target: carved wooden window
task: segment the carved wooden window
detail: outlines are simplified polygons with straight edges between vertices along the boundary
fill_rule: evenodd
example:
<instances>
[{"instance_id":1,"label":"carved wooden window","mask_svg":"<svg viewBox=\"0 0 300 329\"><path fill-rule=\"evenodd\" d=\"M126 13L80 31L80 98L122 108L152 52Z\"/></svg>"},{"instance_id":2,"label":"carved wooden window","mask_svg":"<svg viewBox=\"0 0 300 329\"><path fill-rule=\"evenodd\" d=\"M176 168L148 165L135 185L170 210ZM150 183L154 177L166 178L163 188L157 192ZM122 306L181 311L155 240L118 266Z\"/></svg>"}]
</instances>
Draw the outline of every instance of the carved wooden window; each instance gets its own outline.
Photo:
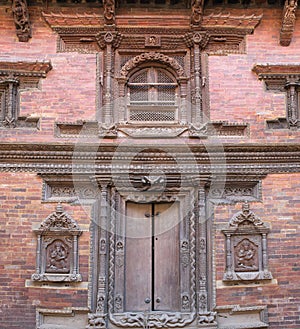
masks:
<instances>
[{"instance_id":1,"label":"carved wooden window","mask_svg":"<svg viewBox=\"0 0 300 329\"><path fill-rule=\"evenodd\" d=\"M156 122L173 123L178 121L178 113L177 94L178 84L174 77L168 71L155 67L148 67L150 68L143 69L132 75L128 83L128 88L127 92L128 98L128 121L133 123L146 122L154 123Z\"/></svg>"},{"instance_id":2,"label":"carved wooden window","mask_svg":"<svg viewBox=\"0 0 300 329\"><path fill-rule=\"evenodd\" d=\"M258 76L260 80L264 80L266 85L267 90L271 90L277 92L286 92L286 116L270 120L267 120L267 124L268 128L273 129L299 129L300 125L300 111L299 107L300 87L300 65L254 65L253 70Z\"/></svg>"},{"instance_id":3,"label":"carved wooden window","mask_svg":"<svg viewBox=\"0 0 300 329\"><path fill-rule=\"evenodd\" d=\"M47 73L51 70L52 67L50 62L0 62L0 127L11 128L19 127L38 128L39 118L35 117L30 117L20 116L19 100L21 91L27 88L38 88L39 84L41 78L45 78Z\"/></svg>"},{"instance_id":4,"label":"carved wooden window","mask_svg":"<svg viewBox=\"0 0 300 329\"><path fill-rule=\"evenodd\" d=\"M81 281L81 275L79 274L78 253L78 238L82 232L75 221L65 212L63 210L61 205L59 204L56 209L40 226L35 232L37 236L37 248L36 271L32 276L32 280L37 281L51 281L56 282L73 281Z\"/></svg>"},{"instance_id":5,"label":"carved wooden window","mask_svg":"<svg viewBox=\"0 0 300 329\"><path fill-rule=\"evenodd\" d=\"M267 280L272 279L272 276L268 269L267 246L267 235L269 230L263 223L259 217L249 210L249 206L246 201L243 205L243 209L232 217L227 228L222 231L226 237L225 247L226 253L226 270L224 274L223 281L228 282L244 281Z\"/></svg>"}]
</instances>

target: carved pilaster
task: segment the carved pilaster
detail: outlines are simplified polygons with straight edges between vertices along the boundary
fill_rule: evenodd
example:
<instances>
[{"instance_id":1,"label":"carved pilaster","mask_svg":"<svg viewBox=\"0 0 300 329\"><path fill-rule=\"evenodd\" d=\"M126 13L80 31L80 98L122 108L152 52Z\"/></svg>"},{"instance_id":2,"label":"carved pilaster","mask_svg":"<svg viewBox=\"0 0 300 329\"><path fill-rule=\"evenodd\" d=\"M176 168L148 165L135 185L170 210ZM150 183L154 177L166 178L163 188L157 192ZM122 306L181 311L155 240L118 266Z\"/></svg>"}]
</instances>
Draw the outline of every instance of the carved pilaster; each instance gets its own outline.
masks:
<instances>
[{"instance_id":1,"label":"carved pilaster","mask_svg":"<svg viewBox=\"0 0 300 329\"><path fill-rule=\"evenodd\" d=\"M31 36L31 27L29 19L29 15L27 5L27 1L25 0L13 0L12 4L12 8L13 16L16 28L16 33L18 38L20 42L27 42Z\"/></svg>"},{"instance_id":2,"label":"carved pilaster","mask_svg":"<svg viewBox=\"0 0 300 329\"><path fill-rule=\"evenodd\" d=\"M2 88L5 100L3 105L1 104L2 115L1 120L4 127L10 127L14 128L16 125L16 120L18 116L18 92L19 80L15 77L11 76L0 80L0 93Z\"/></svg>"},{"instance_id":3,"label":"carved pilaster","mask_svg":"<svg viewBox=\"0 0 300 329\"><path fill-rule=\"evenodd\" d=\"M283 12L282 23L280 33L280 45L285 46L289 46L292 38L295 26L296 17L297 1L299 0L286 0L285 3Z\"/></svg>"},{"instance_id":4,"label":"carved pilaster","mask_svg":"<svg viewBox=\"0 0 300 329\"><path fill-rule=\"evenodd\" d=\"M297 88L299 84L300 83L290 82L286 84L287 94L287 115L288 123L291 128L294 127L296 128L298 123L298 97Z\"/></svg>"}]
</instances>

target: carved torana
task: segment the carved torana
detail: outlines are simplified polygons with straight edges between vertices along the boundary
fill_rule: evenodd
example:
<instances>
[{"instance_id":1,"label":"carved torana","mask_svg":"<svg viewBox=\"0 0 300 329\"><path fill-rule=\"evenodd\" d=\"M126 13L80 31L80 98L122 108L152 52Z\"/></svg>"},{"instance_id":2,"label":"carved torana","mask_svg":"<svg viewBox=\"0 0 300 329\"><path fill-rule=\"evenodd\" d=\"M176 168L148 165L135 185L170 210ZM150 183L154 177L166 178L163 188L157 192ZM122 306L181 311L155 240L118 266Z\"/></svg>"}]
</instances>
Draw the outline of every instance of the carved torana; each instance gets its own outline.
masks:
<instances>
[{"instance_id":1,"label":"carved torana","mask_svg":"<svg viewBox=\"0 0 300 329\"><path fill-rule=\"evenodd\" d=\"M82 232L77 224L68 213L64 211L61 204L57 204L56 211L50 215L40 224L39 228L34 230L37 237L36 271L32 276L32 281L69 282L67 281L76 282L81 281L81 276L79 273L78 238Z\"/></svg>"},{"instance_id":2,"label":"carved torana","mask_svg":"<svg viewBox=\"0 0 300 329\"><path fill-rule=\"evenodd\" d=\"M16 33L18 38L20 42L27 42L31 37L31 25L30 23L28 9L26 0L13 0L12 3L12 8L13 16L16 28Z\"/></svg>"},{"instance_id":3,"label":"carved torana","mask_svg":"<svg viewBox=\"0 0 300 329\"><path fill-rule=\"evenodd\" d=\"M268 268L267 233L268 235L269 230L258 216L250 210L248 202L244 202L241 211L234 215L229 222L228 227L222 230L226 238L225 242L226 258L226 269L224 274L223 281L227 283L260 280L268 280L272 279L272 275Z\"/></svg>"},{"instance_id":4,"label":"carved torana","mask_svg":"<svg viewBox=\"0 0 300 329\"><path fill-rule=\"evenodd\" d=\"M298 2L298 0L285 0L285 2L283 12L280 34L280 45L285 46L289 46L291 42L291 40L293 36L295 25L296 17L296 13Z\"/></svg>"}]
</instances>

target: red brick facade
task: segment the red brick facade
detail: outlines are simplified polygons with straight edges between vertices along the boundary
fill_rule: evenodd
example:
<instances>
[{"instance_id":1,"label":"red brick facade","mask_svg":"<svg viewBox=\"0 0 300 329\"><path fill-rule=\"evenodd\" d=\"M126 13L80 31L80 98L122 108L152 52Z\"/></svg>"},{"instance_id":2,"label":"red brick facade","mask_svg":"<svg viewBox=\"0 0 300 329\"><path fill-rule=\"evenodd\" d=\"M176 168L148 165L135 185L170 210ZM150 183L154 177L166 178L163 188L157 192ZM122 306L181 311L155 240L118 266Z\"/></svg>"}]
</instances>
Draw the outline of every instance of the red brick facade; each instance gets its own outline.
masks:
<instances>
[{"instance_id":1,"label":"red brick facade","mask_svg":"<svg viewBox=\"0 0 300 329\"><path fill-rule=\"evenodd\" d=\"M83 205L58 198L47 199L45 195L48 182L55 182L53 186L61 184L62 176L73 176L65 168L72 163L72 146L80 144L76 138L67 135L62 138L57 136L57 122L97 121L97 109L101 108L104 95L97 84L108 72L98 71L97 52L58 52L58 33L46 21L41 12L52 11L39 5L31 6L29 1L28 7L33 37L27 42L18 42L10 4L0 4L0 23L1 39L0 62L36 62L51 61L52 69L39 81L38 88L26 88L20 91L20 116L39 118L39 129L1 127L0 192L0 328L36 328L36 309L61 310L69 307L86 313L95 313L95 299L91 281L97 281L93 275L98 260L92 256L93 245L90 225L94 219L91 201ZM206 139L191 138L187 135L153 141L149 138L129 140L129 148L145 144L154 149L166 143L171 147L183 145L194 147L193 161L205 164L197 152L204 145L216 143L225 153L228 167L232 166L228 183L237 180L239 186L248 180L257 184L257 198L249 198L250 208L269 228L267 245L268 267L273 276L272 280L244 282L230 285L222 281L226 265L225 240L222 230L234 215L241 210L244 199L210 203L209 210L213 208L207 248L208 282L209 312L226 305L255 306L267 306L269 329L296 329L300 327L300 293L299 284L300 274L299 249L300 178L299 155L300 129L268 129L266 121L286 117L287 105L286 92L266 90L265 81L259 79L253 68L256 64L285 65L300 64L300 23L297 19L290 47L283 47L279 44L282 8L229 8L223 10L237 16L256 14L263 16L252 34L248 32L243 41L246 51L208 54L205 92L209 97L209 121L248 125L243 136L210 136ZM37 238L34 231L54 211L58 201L62 202L64 209L78 224L83 232L79 239L79 269L83 282L60 283L34 282L31 278L36 268L36 255ZM116 20L117 27L147 27L190 28L190 9L156 10L118 8ZM106 148L107 156L98 151L103 158L91 161L92 165L103 165L96 174L97 189L103 192L102 175L110 175L112 171L104 169L113 150ZM100 142L113 149L117 145L129 137L122 132L117 138L103 138L93 134L84 143L99 146ZM102 17L102 8L85 8L84 4L75 10L79 14L89 13ZM60 8L57 4L54 9L68 15L74 13L76 6ZM199 328L226 328L210 321L198 324ZM39 329L50 328L41 320ZM209 8L204 13L204 17L216 10ZM234 173L235 165L245 169L237 168L236 179ZM200 259L197 241L196 258ZM89 163L83 156L82 165ZM160 50L169 55L172 50ZM117 150L117 156L122 155L123 150ZM91 178L94 169L85 176ZM112 198L114 189L107 196Z\"/></svg>"}]
</instances>

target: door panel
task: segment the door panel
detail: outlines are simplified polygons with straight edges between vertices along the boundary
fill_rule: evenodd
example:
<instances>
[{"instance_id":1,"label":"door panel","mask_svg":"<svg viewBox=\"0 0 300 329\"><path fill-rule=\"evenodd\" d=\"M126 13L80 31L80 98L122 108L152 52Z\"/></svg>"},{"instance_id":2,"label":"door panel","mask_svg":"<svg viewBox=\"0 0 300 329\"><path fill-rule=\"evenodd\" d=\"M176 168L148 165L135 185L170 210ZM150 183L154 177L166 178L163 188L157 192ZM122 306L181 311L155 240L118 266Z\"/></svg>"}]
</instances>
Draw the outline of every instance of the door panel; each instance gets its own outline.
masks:
<instances>
[{"instance_id":1,"label":"door panel","mask_svg":"<svg viewBox=\"0 0 300 329\"><path fill-rule=\"evenodd\" d=\"M179 311L180 307L180 287L179 264L179 222L178 220L179 208L177 203L166 203L164 204L156 204L154 210L154 230L155 234L154 239L154 306L155 310L166 310Z\"/></svg>"},{"instance_id":2,"label":"door panel","mask_svg":"<svg viewBox=\"0 0 300 329\"><path fill-rule=\"evenodd\" d=\"M152 204L137 204L130 202L127 205L126 228L126 235L125 278L125 309L128 311L143 311L151 309L151 302L145 303L146 297L151 299L152 277L152 246L151 209ZM145 216L146 213L148 217Z\"/></svg>"},{"instance_id":3,"label":"door panel","mask_svg":"<svg viewBox=\"0 0 300 329\"><path fill-rule=\"evenodd\" d=\"M180 255L179 248L179 207L178 203L145 204L139 204L128 202L127 204L126 227L125 266L125 307L126 311L152 311L156 310L173 311L180 311L180 272L179 259Z\"/></svg>"}]
</instances>

